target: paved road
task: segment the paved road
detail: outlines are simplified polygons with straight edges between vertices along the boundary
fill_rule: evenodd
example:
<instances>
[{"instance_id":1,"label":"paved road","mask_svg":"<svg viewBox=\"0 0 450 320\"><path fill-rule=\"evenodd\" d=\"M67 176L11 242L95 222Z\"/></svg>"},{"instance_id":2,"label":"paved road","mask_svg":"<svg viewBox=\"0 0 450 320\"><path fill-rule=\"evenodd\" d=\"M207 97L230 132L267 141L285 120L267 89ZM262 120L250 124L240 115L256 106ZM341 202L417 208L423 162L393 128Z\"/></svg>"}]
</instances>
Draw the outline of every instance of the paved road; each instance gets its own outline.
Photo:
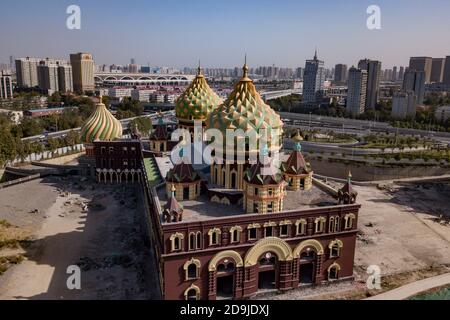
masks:
<instances>
[{"instance_id":1,"label":"paved road","mask_svg":"<svg viewBox=\"0 0 450 320\"><path fill-rule=\"evenodd\" d=\"M450 284L450 272L445 274L441 275L414 282L393 290L365 299L366 300L404 300L421 293L437 287L444 286Z\"/></svg>"}]
</instances>

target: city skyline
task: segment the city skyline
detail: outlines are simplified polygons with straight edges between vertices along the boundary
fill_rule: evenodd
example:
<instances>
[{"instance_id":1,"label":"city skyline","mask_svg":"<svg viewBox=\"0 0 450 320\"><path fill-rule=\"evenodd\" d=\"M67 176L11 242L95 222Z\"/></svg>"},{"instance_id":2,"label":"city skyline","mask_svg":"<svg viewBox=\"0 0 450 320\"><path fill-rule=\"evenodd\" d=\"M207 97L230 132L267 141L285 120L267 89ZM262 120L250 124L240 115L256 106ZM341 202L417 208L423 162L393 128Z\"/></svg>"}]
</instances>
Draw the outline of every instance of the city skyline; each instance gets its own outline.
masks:
<instances>
[{"instance_id":1,"label":"city skyline","mask_svg":"<svg viewBox=\"0 0 450 320\"><path fill-rule=\"evenodd\" d=\"M450 26L450 22L444 17L450 6L445 0L422 3L418 1L378 1L381 11L382 30L368 30L366 26L368 1L361 1L355 4L351 1L332 2L324 0L314 4L289 1L278 2L258 1L215 3L200 1L189 2L173 1L149 3L138 1L129 4L125 15L121 4L114 2L89 2L82 0L75 3L81 7L81 30L68 30L66 25L68 1L49 1L37 4L31 1L18 1L5 7L0 32L3 42L0 52L0 62L8 62L10 55L17 57L35 56L67 59L70 52L91 52L97 64L128 64L133 57L139 65L165 66L176 67L195 66L200 58L203 67L233 67L243 65L243 54L247 53L249 66L275 65L282 67L303 67L306 60L312 57L317 46L319 59L324 60L328 69L339 63L347 64L350 68L363 58L381 60L384 68L408 65L409 56L426 56L443 58L450 53L450 45L442 40ZM6 25L14 26L14 33ZM418 24L419 19L428 23Z\"/></svg>"}]
</instances>

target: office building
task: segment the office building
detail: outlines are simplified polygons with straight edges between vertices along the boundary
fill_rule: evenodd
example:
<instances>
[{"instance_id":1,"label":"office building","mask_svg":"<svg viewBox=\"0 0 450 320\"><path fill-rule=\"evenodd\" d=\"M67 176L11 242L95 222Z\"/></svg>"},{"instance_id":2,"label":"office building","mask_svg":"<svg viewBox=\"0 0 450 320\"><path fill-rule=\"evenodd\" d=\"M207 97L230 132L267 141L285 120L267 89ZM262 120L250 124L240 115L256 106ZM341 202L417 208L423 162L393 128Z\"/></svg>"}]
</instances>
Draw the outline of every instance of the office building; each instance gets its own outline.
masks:
<instances>
[{"instance_id":1,"label":"office building","mask_svg":"<svg viewBox=\"0 0 450 320\"><path fill-rule=\"evenodd\" d=\"M348 74L347 65L343 64L338 64L335 66L334 75L334 83L337 85L345 84L347 81Z\"/></svg>"},{"instance_id":2,"label":"office building","mask_svg":"<svg viewBox=\"0 0 450 320\"><path fill-rule=\"evenodd\" d=\"M324 88L325 74L324 66L324 62L318 59L316 50L313 60L307 60L306 62L303 79L304 80L303 91L303 104L317 104L318 98L318 93Z\"/></svg>"},{"instance_id":3,"label":"office building","mask_svg":"<svg viewBox=\"0 0 450 320\"><path fill-rule=\"evenodd\" d=\"M72 68L73 82L73 89L78 92L93 91L95 90L94 73L94 63L93 56L88 53L78 53L70 55L70 60Z\"/></svg>"},{"instance_id":4,"label":"office building","mask_svg":"<svg viewBox=\"0 0 450 320\"><path fill-rule=\"evenodd\" d=\"M348 78L348 86L347 105L346 107L348 112L354 115L358 115L365 112L366 96L367 84L368 74L366 70L353 67L349 69Z\"/></svg>"},{"instance_id":5,"label":"office building","mask_svg":"<svg viewBox=\"0 0 450 320\"><path fill-rule=\"evenodd\" d=\"M13 98L13 89L12 78L10 74L5 72L0 72L0 99L8 99L8 100Z\"/></svg>"},{"instance_id":6,"label":"office building","mask_svg":"<svg viewBox=\"0 0 450 320\"><path fill-rule=\"evenodd\" d=\"M447 86L448 89L450 89L450 56L447 56L445 60L444 73L443 78L443 82L445 86Z\"/></svg>"},{"instance_id":7,"label":"office building","mask_svg":"<svg viewBox=\"0 0 450 320\"><path fill-rule=\"evenodd\" d=\"M441 83L443 80L445 62L445 58L433 58L432 61L432 66L430 80L431 83Z\"/></svg>"},{"instance_id":8,"label":"office building","mask_svg":"<svg viewBox=\"0 0 450 320\"><path fill-rule=\"evenodd\" d=\"M17 83L18 87L23 88L33 88L38 86L38 82L37 67L39 64L39 59L27 57L28 58L21 58L16 60L16 71Z\"/></svg>"},{"instance_id":9,"label":"office building","mask_svg":"<svg viewBox=\"0 0 450 320\"><path fill-rule=\"evenodd\" d=\"M381 76L381 62L379 61L365 59L359 61L358 68L362 70L367 70L367 77L366 100L366 108L371 109L375 109L376 106L379 100L379 92Z\"/></svg>"},{"instance_id":10,"label":"office building","mask_svg":"<svg viewBox=\"0 0 450 320\"><path fill-rule=\"evenodd\" d=\"M417 71L423 71L424 73L425 79L425 83L430 83L431 78L432 64L432 60L434 60L430 57L410 57L409 69L413 69Z\"/></svg>"},{"instance_id":11,"label":"office building","mask_svg":"<svg viewBox=\"0 0 450 320\"><path fill-rule=\"evenodd\" d=\"M416 113L416 109L417 105L416 100L416 94L412 91L402 91L394 93L392 100L392 114L391 112L392 117L399 119L414 118Z\"/></svg>"},{"instance_id":12,"label":"office building","mask_svg":"<svg viewBox=\"0 0 450 320\"><path fill-rule=\"evenodd\" d=\"M421 71L417 71L412 69L408 69L405 74L403 84L403 91L413 91L416 96L416 100L419 105L423 104L425 91L425 72Z\"/></svg>"}]
</instances>

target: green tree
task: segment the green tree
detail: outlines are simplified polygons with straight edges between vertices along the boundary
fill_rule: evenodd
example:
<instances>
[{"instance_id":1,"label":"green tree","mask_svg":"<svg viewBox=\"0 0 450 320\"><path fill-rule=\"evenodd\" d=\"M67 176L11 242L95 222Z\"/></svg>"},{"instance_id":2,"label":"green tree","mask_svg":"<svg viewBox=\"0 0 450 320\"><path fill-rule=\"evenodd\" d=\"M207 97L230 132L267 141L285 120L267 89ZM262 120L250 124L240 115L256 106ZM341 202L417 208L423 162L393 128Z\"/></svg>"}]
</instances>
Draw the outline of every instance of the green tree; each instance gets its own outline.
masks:
<instances>
[{"instance_id":1,"label":"green tree","mask_svg":"<svg viewBox=\"0 0 450 320\"><path fill-rule=\"evenodd\" d=\"M3 127L4 128L0 127L0 166L4 166L5 163L9 160L13 160L16 156L17 152L16 151L16 146L14 137L8 129Z\"/></svg>"}]
</instances>

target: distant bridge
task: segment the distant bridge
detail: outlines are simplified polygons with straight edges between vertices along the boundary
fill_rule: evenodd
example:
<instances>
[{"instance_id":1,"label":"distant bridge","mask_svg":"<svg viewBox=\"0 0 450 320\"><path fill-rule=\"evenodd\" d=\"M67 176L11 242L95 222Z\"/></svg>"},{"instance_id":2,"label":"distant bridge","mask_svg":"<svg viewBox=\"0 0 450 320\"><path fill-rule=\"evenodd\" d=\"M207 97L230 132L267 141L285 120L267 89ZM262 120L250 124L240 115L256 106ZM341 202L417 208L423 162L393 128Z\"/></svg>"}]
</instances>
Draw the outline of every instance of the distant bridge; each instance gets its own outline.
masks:
<instances>
[{"instance_id":1,"label":"distant bridge","mask_svg":"<svg viewBox=\"0 0 450 320\"><path fill-rule=\"evenodd\" d=\"M111 85L126 86L149 85L187 85L192 82L196 75L172 74L166 74L144 73L112 73L102 72L100 73L95 73L94 78L97 85Z\"/></svg>"},{"instance_id":2,"label":"distant bridge","mask_svg":"<svg viewBox=\"0 0 450 320\"><path fill-rule=\"evenodd\" d=\"M286 89L288 90L271 91L263 92L261 93L261 97L266 101L272 100L283 97L288 96L295 94L301 94L301 91L298 89Z\"/></svg>"}]
</instances>

